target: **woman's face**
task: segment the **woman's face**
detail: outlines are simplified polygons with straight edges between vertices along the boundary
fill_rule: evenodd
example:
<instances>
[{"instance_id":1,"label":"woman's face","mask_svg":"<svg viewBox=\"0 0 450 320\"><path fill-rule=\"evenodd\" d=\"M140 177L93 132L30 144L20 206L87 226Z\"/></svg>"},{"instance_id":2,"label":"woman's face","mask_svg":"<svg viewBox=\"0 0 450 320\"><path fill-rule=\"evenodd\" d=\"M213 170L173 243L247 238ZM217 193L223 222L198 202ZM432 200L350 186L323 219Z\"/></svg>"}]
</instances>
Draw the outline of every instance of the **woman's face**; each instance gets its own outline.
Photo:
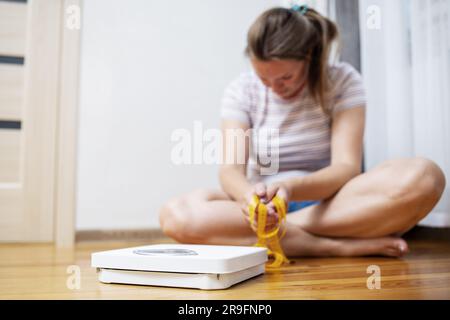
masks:
<instances>
[{"instance_id":1,"label":"woman's face","mask_svg":"<svg viewBox=\"0 0 450 320\"><path fill-rule=\"evenodd\" d=\"M279 96L284 99L289 99L298 95L302 90L306 83L307 75L307 65L306 61L288 60L279 60L263 61L256 59L251 59L251 62L256 73L263 83Z\"/></svg>"}]
</instances>

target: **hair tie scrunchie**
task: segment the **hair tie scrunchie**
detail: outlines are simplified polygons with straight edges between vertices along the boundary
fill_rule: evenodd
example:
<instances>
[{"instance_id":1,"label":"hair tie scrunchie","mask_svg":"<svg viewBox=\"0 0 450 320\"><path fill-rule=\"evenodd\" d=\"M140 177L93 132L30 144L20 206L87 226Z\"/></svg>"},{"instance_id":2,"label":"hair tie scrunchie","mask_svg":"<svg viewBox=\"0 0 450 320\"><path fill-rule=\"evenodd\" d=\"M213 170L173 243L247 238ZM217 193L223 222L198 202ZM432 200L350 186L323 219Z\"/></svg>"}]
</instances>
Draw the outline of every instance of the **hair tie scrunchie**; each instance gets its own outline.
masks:
<instances>
[{"instance_id":1,"label":"hair tie scrunchie","mask_svg":"<svg viewBox=\"0 0 450 320\"><path fill-rule=\"evenodd\" d=\"M293 6L292 6L291 10L298 12L302 15L305 15L308 11L309 9L307 5L295 5Z\"/></svg>"}]
</instances>

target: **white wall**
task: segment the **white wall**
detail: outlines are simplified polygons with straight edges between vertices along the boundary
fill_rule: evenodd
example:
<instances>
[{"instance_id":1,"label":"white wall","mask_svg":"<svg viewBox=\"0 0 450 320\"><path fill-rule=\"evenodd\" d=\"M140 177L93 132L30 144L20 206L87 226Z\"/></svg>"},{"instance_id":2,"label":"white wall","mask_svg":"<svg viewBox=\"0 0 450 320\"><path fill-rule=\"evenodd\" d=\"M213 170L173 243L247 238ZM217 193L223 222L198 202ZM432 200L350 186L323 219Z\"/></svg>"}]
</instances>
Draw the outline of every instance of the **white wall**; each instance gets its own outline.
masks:
<instances>
[{"instance_id":1,"label":"white wall","mask_svg":"<svg viewBox=\"0 0 450 320\"><path fill-rule=\"evenodd\" d=\"M218 187L217 167L213 165L177 166L171 163L170 152L175 143L171 142L171 133L179 127L193 131L194 120L201 120L205 129L219 126L219 107L224 87L241 72L249 68L248 63L243 55L246 31L258 14L270 7L278 5L279 1L271 0L226 0L155 1L143 0L122 1L114 0L90 0L83 2L83 18L82 35L77 204L77 229L117 229L159 227L157 210L168 198L198 187Z\"/></svg>"}]
</instances>

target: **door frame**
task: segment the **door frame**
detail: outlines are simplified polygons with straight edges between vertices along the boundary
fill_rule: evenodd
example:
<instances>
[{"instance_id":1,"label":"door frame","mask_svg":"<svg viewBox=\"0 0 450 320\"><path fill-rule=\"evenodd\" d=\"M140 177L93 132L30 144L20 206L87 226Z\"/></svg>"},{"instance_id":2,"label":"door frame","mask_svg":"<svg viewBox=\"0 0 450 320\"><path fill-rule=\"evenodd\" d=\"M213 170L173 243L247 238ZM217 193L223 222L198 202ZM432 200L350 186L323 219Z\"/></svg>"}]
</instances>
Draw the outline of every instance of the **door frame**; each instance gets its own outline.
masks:
<instances>
[{"instance_id":1,"label":"door frame","mask_svg":"<svg viewBox=\"0 0 450 320\"><path fill-rule=\"evenodd\" d=\"M55 187L54 243L58 247L72 247L75 242L76 192L77 152L78 122L80 55L80 37L81 29L69 29L67 25L67 21L74 12L69 8L78 8L81 18L82 6L82 0L64 0L61 10L60 76L59 84L59 102L58 127L56 140Z\"/></svg>"}]
</instances>

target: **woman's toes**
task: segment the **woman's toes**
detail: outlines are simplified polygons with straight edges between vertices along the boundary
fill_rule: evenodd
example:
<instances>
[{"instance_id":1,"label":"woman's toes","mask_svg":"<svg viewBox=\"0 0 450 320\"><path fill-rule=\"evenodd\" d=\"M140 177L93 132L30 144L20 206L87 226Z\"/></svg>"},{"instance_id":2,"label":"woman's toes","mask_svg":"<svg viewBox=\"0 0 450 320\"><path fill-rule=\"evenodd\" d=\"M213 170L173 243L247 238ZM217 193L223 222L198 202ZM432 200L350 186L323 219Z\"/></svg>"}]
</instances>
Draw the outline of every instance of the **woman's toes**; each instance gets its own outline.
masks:
<instances>
[{"instance_id":1,"label":"woman's toes","mask_svg":"<svg viewBox=\"0 0 450 320\"><path fill-rule=\"evenodd\" d=\"M401 239L398 240L400 240L398 244L398 248L402 254L405 254L409 252L409 248L407 242L405 240Z\"/></svg>"},{"instance_id":2,"label":"woman's toes","mask_svg":"<svg viewBox=\"0 0 450 320\"><path fill-rule=\"evenodd\" d=\"M382 254L393 257L400 257L406 254L409 250L406 241L400 238L389 238L391 239L387 239L387 242L384 247L381 251Z\"/></svg>"}]
</instances>

